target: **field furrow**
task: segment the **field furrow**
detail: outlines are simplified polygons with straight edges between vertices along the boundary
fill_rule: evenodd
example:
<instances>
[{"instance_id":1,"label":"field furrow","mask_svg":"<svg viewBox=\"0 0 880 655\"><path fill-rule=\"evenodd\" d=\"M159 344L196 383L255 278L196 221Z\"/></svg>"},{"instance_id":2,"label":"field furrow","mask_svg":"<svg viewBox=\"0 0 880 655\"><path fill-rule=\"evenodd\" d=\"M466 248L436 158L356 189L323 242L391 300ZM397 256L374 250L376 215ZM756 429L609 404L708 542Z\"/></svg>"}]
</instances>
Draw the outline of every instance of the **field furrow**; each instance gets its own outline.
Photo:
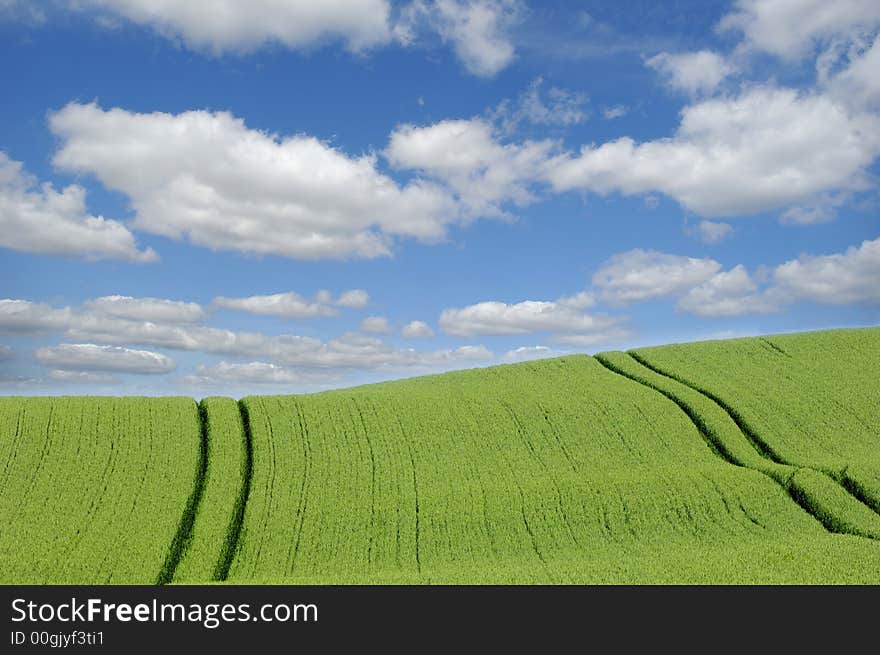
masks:
<instances>
[{"instance_id":1,"label":"field furrow","mask_svg":"<svg viewBox=\"0 0 880 655\"><path fill-rule=\"evenodd\" d=\"M877 534L880 529L880 491L872 481L880 477L880 405L877 401L877 390L880 383L880 350L877 329L859 329L678 345L641 349L629 353L641 364L706 396L725 410L749 439L761 449L764 456L780 463L824 473L852 497L847 525L861 515L859 533ZM802 498L831 498L813 487L824 483L805 481L814 477L801 475L793 479L795 484L809 484L811 488L799 490ZM870 517L863 508L871 509L875 516ZM842 507L839 502L828 500L831 505Z\"/></svg>"},{"instance_id":2,"label":"field furrow","mask_svg":"<svg viewBox=\"0 0 880 655\"><path fill-rule=\"evenodd\" d=\"M676 403L695 424L708 443L716 449L720 457L735 465L753 469L764 473L781 485L798 505L817 519L830 532L880 539L880 519L854 494L847 495L829 476L806 467L791 466L782 461L758 436L746 434L730 411L711 397L640 361L638 356L620 352L597 354L596 359L610 370L656 390Z\"/></svg>"}]
</instances>

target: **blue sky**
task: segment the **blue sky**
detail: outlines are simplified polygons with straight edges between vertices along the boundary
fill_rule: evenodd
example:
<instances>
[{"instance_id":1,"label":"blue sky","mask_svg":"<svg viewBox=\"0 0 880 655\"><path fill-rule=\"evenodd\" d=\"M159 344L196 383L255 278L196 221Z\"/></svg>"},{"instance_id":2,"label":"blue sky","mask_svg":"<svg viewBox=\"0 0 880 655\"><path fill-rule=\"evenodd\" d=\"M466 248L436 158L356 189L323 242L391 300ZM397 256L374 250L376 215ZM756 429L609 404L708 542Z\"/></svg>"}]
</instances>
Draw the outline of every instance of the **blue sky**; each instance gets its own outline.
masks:
<instances>
[{"instance_id":1,"label":"blue sky","mask_svg":"<svg viewBox=\"0 0 880 655\"><path fill-rule=\"evenodd\" d=\"M880 8L871 0L741 0L730 2L531 2L508 0L340 0L335 3L182 1L161 7L146 0L26 1L0 0L0 73L7 89L0 111L0 394L229 394L299 392L574 352L833 327L877 325L880 318L880 228L877 187L880 147Z\"/></svg>"}]
</instances>

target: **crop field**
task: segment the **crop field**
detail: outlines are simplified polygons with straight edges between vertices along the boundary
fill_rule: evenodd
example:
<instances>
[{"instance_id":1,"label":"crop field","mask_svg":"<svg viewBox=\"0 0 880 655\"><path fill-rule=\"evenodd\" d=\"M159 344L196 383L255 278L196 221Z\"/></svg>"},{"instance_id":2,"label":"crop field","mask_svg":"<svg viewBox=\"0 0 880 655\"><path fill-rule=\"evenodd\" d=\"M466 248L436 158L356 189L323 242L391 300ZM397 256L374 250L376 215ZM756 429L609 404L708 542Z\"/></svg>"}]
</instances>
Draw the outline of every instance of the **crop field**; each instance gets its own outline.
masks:
<instances>
[{"instance_id":1,"label":"crop field","mask_svg":"<svg viewBox=\"0 0 880 655\"><path fill-rule=\"evenodd\" d=\"M749 438L756 442L769 460L823 472L847 488L865 504L880 512L880 342L877 329L855 329L681 345L637 350L631 354L641 362L661 374L678 380L707 396L727 411Z\"/></svg>"},{"instance_id":2,"label":"crop field","mask_svg":"<svg viewBox=\"0 0 880 655\"><path fill-rule=\"evenodd\" d=\"M560 358L458 372L307 395L203 399L10 398L0 400L1 582L306 584L401 583L880 583L880 328L698 343Z\"/></svg>"},{"instance_id":3,"label":"crop field","mask_svg":"<svg viewBox=\"0 0 880 655\"><path fill-rule=\"evenodd\" d=\"M199 456L199 422L196 402L187 398L0 398L0 461L3 466L0 479L0 583L33 584L122 583L149 584L167 580L182 518L196 487Z\"/></svg>"}]
</instances>

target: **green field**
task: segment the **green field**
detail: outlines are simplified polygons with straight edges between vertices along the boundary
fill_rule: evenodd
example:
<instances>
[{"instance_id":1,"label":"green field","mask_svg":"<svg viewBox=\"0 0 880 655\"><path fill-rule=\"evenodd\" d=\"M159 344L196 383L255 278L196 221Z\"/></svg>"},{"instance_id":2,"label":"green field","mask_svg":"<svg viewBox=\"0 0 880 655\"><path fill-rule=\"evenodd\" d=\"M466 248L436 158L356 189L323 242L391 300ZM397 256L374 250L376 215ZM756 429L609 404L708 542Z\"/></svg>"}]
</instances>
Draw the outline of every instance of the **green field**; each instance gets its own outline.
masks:
<instances>
[{"instance_id":1,"label":"green field","mask_svg":"<svg viewBox=\"0 0 880 655\"><path fill-rule=\"evenodd\" d=\"M880 583L880 329L859 329L697 343L561 358L458 372L307 395L203 399L20 398L0 399L1 583L293 583Z\"/></svg>"}]
</instances>

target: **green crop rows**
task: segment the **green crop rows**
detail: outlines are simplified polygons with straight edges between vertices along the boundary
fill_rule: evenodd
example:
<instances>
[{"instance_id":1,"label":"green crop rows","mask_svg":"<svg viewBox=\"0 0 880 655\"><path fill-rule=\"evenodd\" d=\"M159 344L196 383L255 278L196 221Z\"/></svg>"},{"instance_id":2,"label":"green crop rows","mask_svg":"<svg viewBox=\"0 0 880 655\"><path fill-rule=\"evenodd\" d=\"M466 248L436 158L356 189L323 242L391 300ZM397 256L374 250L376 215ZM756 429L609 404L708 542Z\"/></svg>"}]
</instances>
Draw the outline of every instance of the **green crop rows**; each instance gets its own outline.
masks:
<instances>
[{"instance_id":1,"label":"green crop rows","mask_svg":"<svg viewBox=\"0 0 880 655\"><path fill-rule=\"evenodd\" d=\"M880 328L698 343L556 359L445 374L310 395L204 399L199 405L188 399L0 398L0 533L1 582L284 583L880 583Z\"/></svg>"},{"instance_id":2,"label":"green crop rows","mask_svg":"<svg viewBox=\"0 0 880 655\"><path fill-rule=\"evenodd\" d=\"M64 584L99 583L154 583L166 577L172 555L169 545L178 539L181 518L195 489L199 456L199 422L196 403L191 399L63 398L0 399L0 461L4 462L0 480L0 581L5 583Z\"/></svg>"}]
</instances>

